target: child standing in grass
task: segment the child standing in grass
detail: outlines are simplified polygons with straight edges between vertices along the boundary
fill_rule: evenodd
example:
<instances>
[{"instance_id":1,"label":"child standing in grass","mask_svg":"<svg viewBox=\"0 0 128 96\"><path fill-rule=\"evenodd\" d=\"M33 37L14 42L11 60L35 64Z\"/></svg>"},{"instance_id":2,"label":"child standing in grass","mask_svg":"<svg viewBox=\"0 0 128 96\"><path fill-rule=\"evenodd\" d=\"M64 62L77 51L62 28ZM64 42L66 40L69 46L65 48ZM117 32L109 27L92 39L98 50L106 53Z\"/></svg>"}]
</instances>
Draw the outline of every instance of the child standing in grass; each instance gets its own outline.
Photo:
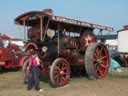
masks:
<instances>
[{"instance_id":1,"label":"child standing in grass","mask_svg":"<svg viewBox=\"0 0 128 96\"><path fill-rule=\"evenodd\" d=\"M42 89L40 89L40 87L39 82L40 84L39 75L39 68L40 62L36 52L36 50L31 49L31 55L29 59L29 64L30 68L26 70L30 70L30 74L28 82L28 90L31 90L33 87L34 86L37 91L42 91Z\"/></svg>"}]
</instances>

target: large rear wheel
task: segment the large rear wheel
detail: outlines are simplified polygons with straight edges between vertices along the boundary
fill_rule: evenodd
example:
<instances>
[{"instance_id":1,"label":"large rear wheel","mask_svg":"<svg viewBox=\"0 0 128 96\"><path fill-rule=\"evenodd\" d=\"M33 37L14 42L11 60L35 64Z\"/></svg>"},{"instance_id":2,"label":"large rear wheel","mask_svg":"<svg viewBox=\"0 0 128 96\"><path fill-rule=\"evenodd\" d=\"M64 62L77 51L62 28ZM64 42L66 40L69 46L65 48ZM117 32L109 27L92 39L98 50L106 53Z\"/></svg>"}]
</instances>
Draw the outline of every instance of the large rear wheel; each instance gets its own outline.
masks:
<instances>
[{"instance_id":1,"label":"large rear wheel","mask_svg":"<svg viewBox=\"0 0 128 96\"><path fill-rule=\"evenodd\" d=\"M58 87L63 86L67 84L70 78L70 67L68 62L67 61L67 60L60 58L56 59L52 64L50 70L50 78L52 85L55 85L53 86Z\"/></svg>"},{"instance_id":2,"label":"large rear wheel","mask_svg":"<svg viewBox=\"0 0 128 96\"><path fill-rule=\"evenodd\" d=\"M87 48L86 52L85 53L85 68L87 73L90 78L90 79L103 78L108 74L108 71L110 63L110 59L109 52L107 48L104 44L100 43L91 43Z\"/></svg>"}]
</instances>

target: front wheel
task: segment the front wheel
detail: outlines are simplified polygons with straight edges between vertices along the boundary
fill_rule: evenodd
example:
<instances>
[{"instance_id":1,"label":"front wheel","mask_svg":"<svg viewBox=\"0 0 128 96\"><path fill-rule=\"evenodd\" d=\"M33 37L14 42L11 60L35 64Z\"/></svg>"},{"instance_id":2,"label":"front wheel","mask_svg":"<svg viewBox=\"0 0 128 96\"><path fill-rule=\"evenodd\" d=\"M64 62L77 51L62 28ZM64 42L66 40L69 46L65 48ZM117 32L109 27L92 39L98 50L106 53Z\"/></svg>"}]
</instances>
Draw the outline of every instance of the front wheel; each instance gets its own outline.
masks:
<instances>
[{"instance_id":1,"label":"front wheel","mask_svg":"<svg viewBox=\"0 0 128 96\"><path fill-rule=\"evenodd\" d=\"M50 78L52 85L55 85L53 86L58 87L63 86L67 84L70 78L70 67L68 62L67 61L67 60L60 58L56 59L52 64L50 70Z\"/></svg>"}]
</instances>

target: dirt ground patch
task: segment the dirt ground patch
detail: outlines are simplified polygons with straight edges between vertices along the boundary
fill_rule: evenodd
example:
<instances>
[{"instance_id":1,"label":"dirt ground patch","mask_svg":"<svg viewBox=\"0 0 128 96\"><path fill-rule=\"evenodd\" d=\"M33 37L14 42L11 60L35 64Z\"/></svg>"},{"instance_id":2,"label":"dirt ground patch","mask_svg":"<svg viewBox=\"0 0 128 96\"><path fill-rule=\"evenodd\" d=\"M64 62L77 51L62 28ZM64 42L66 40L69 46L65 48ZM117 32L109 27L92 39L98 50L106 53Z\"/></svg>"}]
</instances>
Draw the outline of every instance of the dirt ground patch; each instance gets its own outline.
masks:
<instances>
[{"instance_id":1,"label":"dirt ground patch","mask_svg":"<svg viewBox=\"0 0 128 96\"><path fill-rule=\"evenodd\" d=\"M73 78L70 80L69 84L63 87L59 88L52 88L49 84L48 82L41 81L41 88L45 89L44 90L43 92L38 92L34 90L30 91L27 91L26 89L26 85L23 84L21 72L20 71L12 72L8 72L0 74L0 96L128 96L128 73L127 68L124 72L120 73L114 73L110 74L107 78L100 80L89 80L85 77L81 77Z\"/></svg>"}]
</instances>

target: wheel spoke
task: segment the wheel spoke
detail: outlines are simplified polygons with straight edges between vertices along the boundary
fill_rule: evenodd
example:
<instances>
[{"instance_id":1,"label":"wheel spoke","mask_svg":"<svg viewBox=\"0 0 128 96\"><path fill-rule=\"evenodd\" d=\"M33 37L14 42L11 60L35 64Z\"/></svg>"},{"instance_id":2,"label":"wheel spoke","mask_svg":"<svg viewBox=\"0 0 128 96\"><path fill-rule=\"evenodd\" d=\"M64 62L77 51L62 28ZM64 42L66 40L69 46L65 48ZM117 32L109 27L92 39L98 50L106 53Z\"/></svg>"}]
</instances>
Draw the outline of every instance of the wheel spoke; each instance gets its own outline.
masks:
<instances>
[{"instance_id":1,"label":"wheel spoke","mask_svg":"<svg viewBox=\"0 0 128 96\"><path fill-rule=\"evenodd\" d=\"M60 68L57 66L55 66L55 70L59 70Z\"/></svg>"},{"instance_id":2,"label":"wheel spoke","mask_svg":"<svg viewBox=\"0 0 128 96\"><path fill-rule=\"evenodd\" d=\"M97 53L94 53L94 59L96 59L97 61L98 55L97 57Z\"/></svg>"},{"instance_id":3,"label":"wheel spoke","mask_svg":"<svg viewBox=\"0 0 128 96\"><path fill-rule=\"evenodd\" d=\"M55 82L58 83L59 83L59 77L57 77Z\"/></svg>"},{"instance_id":4,"label":"wheel spoke","mask_svg":"<svg viewBox=\"0 0 128 96\"><path fill-rule=\"evenodd\" d=\"M97 69L98 63L96 62L95 61L94 68Z\"/></svg>"},{"instance_id":5,"label":"wheel spoke","mask_svg":"<svg viewBox=\"0 0 128 96\"><path fill-rule=\"evenodd\" d=\"M100 52L101 55L104 50L104 47L101 47Z\"/></svg>"},{"instance_id":6,"label":"wheel spoke","mask_svg":"<svg viewBox=\"0 0 128 96\"><path fill-rule=\"evenodd\" d=\"M98 71L98 72L101 77L103 75L103 71L101 70Z\"/></svg>"},{"instance_id":7,"label":"wheel spoke","mask_svg":"<svg viewBox=\"0 0 128 96\"><path fill-rule=\"evenodd\" d=\"M103 68L108 68L108 67L107 63L106 65L104 64L99 65Z\"/></svg>"},{"instance_id":8,"label":"wheel spoke","mask_svg":"<svg viewBox=\"0 0 128 96\"><path fill-rule=\"evenodd\" d=\"M100 75L98 76L103 76L105 73L105 71L108 67L108 65L100 64L98 65L97 65L96 69L98 74Z\"/></svg>"},{"instance_id":9,"label":"wheel spoke","mask_svg":"<svg viewBox=\"0 0 128 96\"><path fill-rule=\"evenodd\" d=\"M59 74L60 69L59 68L54 70L54 74Z\"/></svg>"},{"instance_id":10,"label":"wheel spoke","mask_svg":"<svg viewBox=\"0 0 128 96\"><path fill-rule=\"evenodd\" d=\"M97 68L96 66L97 72L99 75L100 76L102 76L104 72L103 73L103 69L99 66Z\"/></svg>"},{"instance_id":11,"label":"wheel spoke","mask_svg":"<svg viewBox=\"0 0 128 96\"><path fill-rule=\"evenodd\" d=\"M57 65L60 70L61 67L61 63L58 63Z\"/></svg>"},{"instance_id":12,"label":"wheel spoke","mask_svg":"<svg viewBox=\"0 0 128 96\"><path fill-rule=\"evenodd\" d=\"M97 71L100 71L101 70L98 64L96 67Z\"/></svg>"},{"instance_id":13,"label":"wheel spoke","mask_svg":"<svg viewBox=\"0 0 128 96\"><path fill-rule=\"evenodd\" d=\"M65 79L62 75L60 79L61 82L65 81Z\"/></svg>"},{"instance_id":14,"label":"wheel spoke","mask_svg":"<svg viewBox=\"0 0 128 96\"><path fill-rule=\"evenodd\" d=\"M63 63L61 63L61 69L62 71L65 66L65 64Z\"/></svg>"},{"instance_id":15,"label":"wheel spoke","mask_svg":"<svg viewBox=\"0 0 128 96\"><path fill-rule=\"evenodd\" d=\"M99 57L100 55L99 48L97 48L96 51L96 56Z\"/></svg>"},{"instance_id":16,"label":"wheel spoke","mask_svg":"<svg viewBox=\"0 0 128 96\"><path fill-rule=\"evenodd\" d=\"M55 81L58 77L58 75L55 75L54 78Z\"/></svg>"},{"instance_id":17,"label":"wheel spoke","mask_svg":"<svg viewBox=\"0 0 128 96\"><path fill-rule=\"evenodd\" d=\"M103 60L107 58L107 57L108 56L104 56L99 59Z\"/></svg>"},{"instance_id":18,"label":"wheel spoke","mask_svg":"<svg viewBox=\"0 0 128 96\"><path fill-rule=\"evenodd\" d=\"M66 69L66 67L64 67L63 66L62 71L65 71Z\"/></svg>"},{"instance_id":19,"label":"wheel spoke","mask_svg":"<svg viewBox=\"0 0 128 96\"><path fill-rule=\"evenodd\" d=\"M99 67L97 64L96 69L99 74L101 71L100 65Z\"/></svg>"},{"instance_id":20,"label":"wheel spoke","mask_svg":"<svg viewBox=\"0 0 128 96\"><path fill-rule=\"evenodd\" d=\"M63 77L62 76L62 80L65 81L65 78Z\"/></svg>"},{"instance_id":21,"label":"wheel spoke","mask_svg":"<svg viewBox=\"0 0 128 96\"><path fill-rule=\"evenodd\" d=\"M57 78L55 80L56 83L59 84L60 84L61 80L60 81L61 77L60 79L61 76L57 76Z\"/></svg>"},{"instance_id":22,"label":"wheel spoke","mask_svg":"<svg viewBox=\"0 0 128 96\"><path fill-rule=\"evenodd\" d=\"M98 62L98 57L96 57L94 58L93 59L94 62Z\"/></svg>"}]
</instances>

